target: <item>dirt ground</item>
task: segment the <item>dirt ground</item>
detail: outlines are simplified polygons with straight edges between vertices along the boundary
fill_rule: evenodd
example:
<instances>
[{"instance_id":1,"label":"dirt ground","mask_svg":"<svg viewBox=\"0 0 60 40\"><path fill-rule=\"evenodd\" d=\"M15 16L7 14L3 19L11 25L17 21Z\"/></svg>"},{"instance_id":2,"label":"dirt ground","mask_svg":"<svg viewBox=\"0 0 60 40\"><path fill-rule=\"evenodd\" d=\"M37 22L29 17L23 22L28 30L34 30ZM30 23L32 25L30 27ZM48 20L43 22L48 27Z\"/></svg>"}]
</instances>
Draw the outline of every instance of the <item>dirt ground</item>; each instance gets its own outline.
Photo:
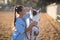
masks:
<instances>
[{"instance_id":1,"label":"dirt ground","mask_svg":"<svg viewBox=\"0 0 60 40\"><path fill-rule=\"evenodd\" d=\"M40 16L40 33L38 39L39 40L60 40L60 23L58 23L55 21L49 16L45 13L41 13ZM12 33L12 29L14 26L13 27L14 17L14 13L12 12L0 12L0 40L11 40Z\"/></svg>"},{"instance_id":2,"label":"dirt ground","mask_svg":"<svg viewBox=\"0 0 60 40\"><path fill-rule=\"evenodd\" d=\"M43 13L45 14L41 13L40 16L40 31L39 40L60 40L60 23L58 23L49 16L47 15L49 14Z\"/></svg>"},{"instance_id":3,"label":"dirt ground","mask_svg":"<svg viewBox=\"0 0 60 40\"><path fill-rule=\"evenodd\" d=\"M13 25L14 19L13 21L14 17L14 14L11 12L0 12L0 40L11 40L11 37Z\"/></svg>"}]
</instances>

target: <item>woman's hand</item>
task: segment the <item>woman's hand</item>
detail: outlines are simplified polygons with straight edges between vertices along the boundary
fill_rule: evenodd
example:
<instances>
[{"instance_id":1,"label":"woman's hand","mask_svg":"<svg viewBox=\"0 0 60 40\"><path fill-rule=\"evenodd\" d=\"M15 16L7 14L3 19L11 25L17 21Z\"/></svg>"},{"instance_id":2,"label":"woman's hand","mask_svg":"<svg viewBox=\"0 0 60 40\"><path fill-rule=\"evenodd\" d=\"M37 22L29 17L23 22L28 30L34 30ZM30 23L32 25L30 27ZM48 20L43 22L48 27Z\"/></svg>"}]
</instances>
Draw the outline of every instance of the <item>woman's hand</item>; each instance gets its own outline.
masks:
<instances>
[{"instance_id":1,"label":"woman's hand","mask_svg":"<svg viewBox=\"0 0 60 40\"><path fill-rule=\"evenodd\" d=\"M32 28L33 27L37 25L37 22L35 21L33 21L25 31L26 32L30 31Z\"/></svg>"},{"instance_id":2,"label":"woman's hand","mask_svg":"<svg viewBox=\"0 0 60 40\"><path fill-rule=\"evenodd\" d=\"M31 24L32 26L36 26L37 24L36 20L35 22L34 20Z\"/></svg>"}]
</instances>

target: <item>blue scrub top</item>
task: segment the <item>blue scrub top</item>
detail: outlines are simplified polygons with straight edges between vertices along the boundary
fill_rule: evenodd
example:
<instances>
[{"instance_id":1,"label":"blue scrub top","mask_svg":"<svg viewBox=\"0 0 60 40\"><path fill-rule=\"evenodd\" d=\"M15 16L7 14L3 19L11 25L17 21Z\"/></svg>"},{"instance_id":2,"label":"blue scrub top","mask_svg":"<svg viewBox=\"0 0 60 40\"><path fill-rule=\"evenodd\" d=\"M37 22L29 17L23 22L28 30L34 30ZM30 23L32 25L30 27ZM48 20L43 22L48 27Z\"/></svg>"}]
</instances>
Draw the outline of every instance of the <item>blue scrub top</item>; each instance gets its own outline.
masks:
<instances>
[{"instance_id":1,"label":"blue scrub top","mask_svg":"<svg viewBox=\"0 0 60 40\"><path fill-rule=\"evenodd\" d=\"M26 15L25 14L23 18L16 18L16 27L14 31L12 36L12 40L24 40L25 35L24 31L25 33L26 26L26 22L25 22L28 17L29 19L29 16L31 15L27 14Z\"/></svg>"}]
</instances>

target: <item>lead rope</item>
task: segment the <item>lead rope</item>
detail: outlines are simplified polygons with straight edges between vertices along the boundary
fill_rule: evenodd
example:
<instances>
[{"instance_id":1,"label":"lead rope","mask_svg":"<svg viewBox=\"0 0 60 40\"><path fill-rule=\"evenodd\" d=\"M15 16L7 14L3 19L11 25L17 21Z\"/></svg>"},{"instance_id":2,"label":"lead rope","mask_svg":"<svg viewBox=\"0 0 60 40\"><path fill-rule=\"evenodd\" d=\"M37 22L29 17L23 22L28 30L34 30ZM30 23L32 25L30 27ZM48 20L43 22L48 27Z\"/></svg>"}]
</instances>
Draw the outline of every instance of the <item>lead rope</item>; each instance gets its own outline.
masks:
<instances>
[{"instance_id":1,"label":"lead rope","mask_svg":"<svg viewBox=\"0 0 60 40\"><path fill-rule=\"evenodd\" d=\"M32 40L32 30L31 28L30 35L30 40Z\"/></svg>"}]
</instances>

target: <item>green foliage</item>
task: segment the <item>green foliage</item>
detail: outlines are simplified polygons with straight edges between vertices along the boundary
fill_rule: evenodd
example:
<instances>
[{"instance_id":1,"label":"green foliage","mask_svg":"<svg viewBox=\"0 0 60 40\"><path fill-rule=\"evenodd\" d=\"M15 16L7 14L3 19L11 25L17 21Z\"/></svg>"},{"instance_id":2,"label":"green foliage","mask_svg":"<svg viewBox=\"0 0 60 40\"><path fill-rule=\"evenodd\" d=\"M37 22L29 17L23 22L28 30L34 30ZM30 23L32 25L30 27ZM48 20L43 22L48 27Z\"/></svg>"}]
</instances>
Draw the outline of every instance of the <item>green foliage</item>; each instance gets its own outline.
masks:
<instances>
[{"instance_id":1,"label":"green foliage","mask_svg":"<svg viewBox=\"0 0 60 40\"><path fill-rule=\"evenodd\" d=\"M10 4L13 5L17 4L16 3L16 0L11 0Z\"/></svg>"},{"instance_id":2,"label":"green foliage","mask_svg":"<svg viewBox=\"0 0 60 40\"><path fill-rule=\"evenodd\" d=\"M46 6L52 3L57 2L55 3L60 3L60 0L10 0L12 1L7 3L13 5L21 5L34 7L39 7Z\"/></svg>"}]
</instances>

